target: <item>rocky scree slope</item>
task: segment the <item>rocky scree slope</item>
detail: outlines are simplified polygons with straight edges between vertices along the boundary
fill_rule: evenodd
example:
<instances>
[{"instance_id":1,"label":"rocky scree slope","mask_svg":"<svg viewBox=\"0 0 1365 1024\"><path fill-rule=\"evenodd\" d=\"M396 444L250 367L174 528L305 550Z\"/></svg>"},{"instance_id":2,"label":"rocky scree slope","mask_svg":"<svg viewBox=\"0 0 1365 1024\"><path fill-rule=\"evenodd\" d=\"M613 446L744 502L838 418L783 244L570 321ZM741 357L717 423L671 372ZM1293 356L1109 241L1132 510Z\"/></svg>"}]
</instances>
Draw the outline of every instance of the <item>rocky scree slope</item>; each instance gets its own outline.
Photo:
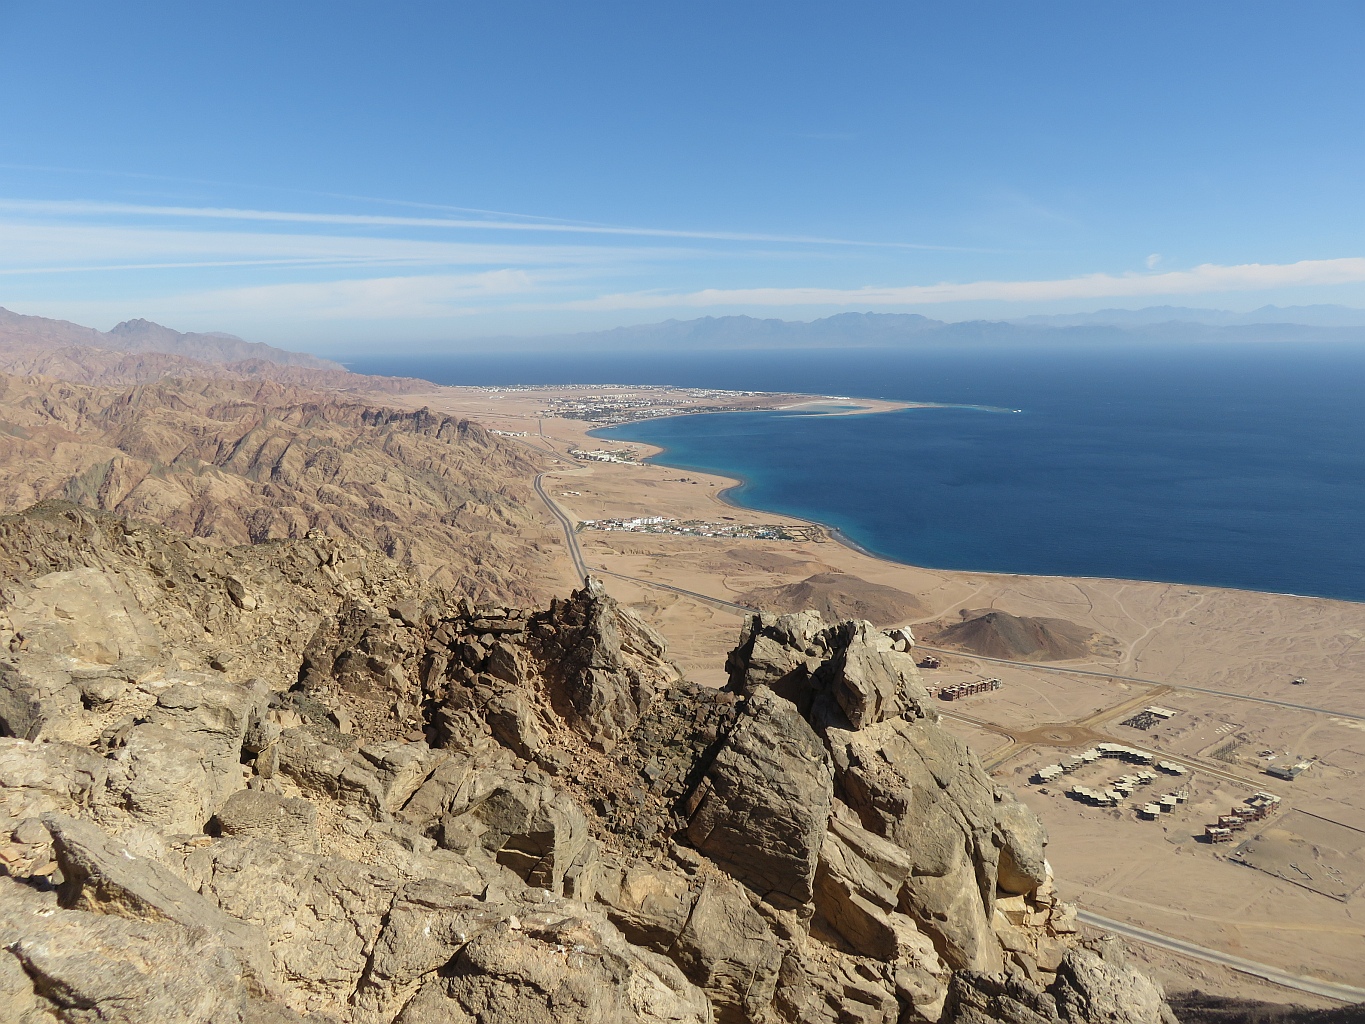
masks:
<instances>
[{"instance_id":1,"label":"rocky scree slope","mask_svg":"<svg viewBox=\"0 0 1365 1024\"><path fill-rule=\"evenodd\" d=\"M0 375L0 507L19 508L57 497L159 523L220 546L301 537L316 529L376 546L411 571L482 600L539 601L550 595L550 580L556 579L557 530L530 488L540 457L489 433L471 421L434 414L377 407L330 392L296 388L265 381L168 380L132 388L102 388Z\"/></svg>"},{"instance_id":2,"label":"rocky scree slope","mask_svg":"<svg viewBox=\"0 0 1365 1024\"><path fill-rule=\"evenodd\" d=\"M753 617L729 659L730 685L718 692L687 683L668 662L663 640L594 582L538 610L483 604L420 582L354 545L313 537L213 553L164 530L52 503L0 521L5 580L0 625L0 968L1 1004L16 1021L418 1022L1013 1021L1043 1024L1171 1024L1161 989L1127 965L1117 944L1079 942L1073 912L1053 890L1040 823L934 720L903 636L808 614ZM219 669L194 661L212 646Z\"/></svg>"}]
</instances>

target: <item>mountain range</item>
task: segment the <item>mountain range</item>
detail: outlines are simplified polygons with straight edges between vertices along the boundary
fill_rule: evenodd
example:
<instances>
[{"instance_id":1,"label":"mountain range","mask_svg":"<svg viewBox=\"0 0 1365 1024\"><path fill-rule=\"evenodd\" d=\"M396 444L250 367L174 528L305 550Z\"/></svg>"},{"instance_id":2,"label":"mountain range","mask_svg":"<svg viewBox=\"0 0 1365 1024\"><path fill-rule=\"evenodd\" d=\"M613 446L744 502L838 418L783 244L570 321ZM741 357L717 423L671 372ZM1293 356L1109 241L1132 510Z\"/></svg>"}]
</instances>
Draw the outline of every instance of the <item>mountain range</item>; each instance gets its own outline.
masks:
<instances>
[{"instance_id":1,"label":"mountain range","mask_svg":"<svg viewBox=\"0 0 1365 1024\"><path fill-rule=\"evenodd\" d=\"M64 321L19 314L0 307L0 346L7 350L23 349L46 353L74 347L124 353L159 353L214 364L259 360L280 365L313 369L342 370L341 364L305 353L288 351L223 333L183 333L143 319L126 320L106 332Z\"/></svg>"},{"instance_id":2,"label":"mountain range","mask_svg":"<svg viewBox=\"0 0 1365 1024\"><path fill-rule=\"evenodd\" d=\"M532 337L475 339L458 343L461 350L658 351L735 349L870 348L991 346L1038 347L1138 344L1268 342L1365 342L1365 311L1339 306L1268 308L1248 314L1170 307L1031 317L1012 321L983 320L948 322L910 313L847 312L811 321L793 321L737 315L627 326L602 331Z\"/></svg>"}]
</instances>

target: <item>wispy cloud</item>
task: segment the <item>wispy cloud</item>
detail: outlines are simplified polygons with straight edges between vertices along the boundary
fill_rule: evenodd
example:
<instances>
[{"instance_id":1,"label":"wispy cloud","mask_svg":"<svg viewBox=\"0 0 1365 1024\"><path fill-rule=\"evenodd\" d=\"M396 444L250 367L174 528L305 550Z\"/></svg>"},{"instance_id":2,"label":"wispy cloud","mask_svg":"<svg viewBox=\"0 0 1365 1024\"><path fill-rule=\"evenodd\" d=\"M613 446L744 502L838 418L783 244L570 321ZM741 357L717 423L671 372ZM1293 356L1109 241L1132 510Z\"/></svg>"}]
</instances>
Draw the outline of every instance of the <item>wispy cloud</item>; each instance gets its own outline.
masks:
<instances>
[{"instance_id":1,"label":"wispy cloud","mask_svg":"<svg viewBox=\"0 0 1365 1024\"><path fill-rule=\"evenodd\" d=\"M405 217L381 214L333 213L249 209L229 207L177 206L67 200L0 199L0 210L14 213L65 216L122 216L301 224L333 226L471 230L662 238L709 241L755 242L944 251L981 251L919 242L871 241L813 236L602 225L545 220L431 217Z\"/></svg>"},{"instance_id":2,"label":"wispy cloud","mask_svg":"<svg viewBox=\"0 0 1365 1024\"><path fill-rule=\"evenodd\" d=\"M1049 280L1002 281L998 280L886 287L870 286L851 289L812 287L780 288L709 289L685 293L644 292L615 294L574 303L574 309L612 310L726 306L909 306L978 301L1036 302L1083 299L1118 298L1265 290L1277 288L1365 283L1365 258L1352 257L1326 260L1307 260L1289 264L1201 265L1188 270L1159 273L1112 275L1103 273Z\"/></svg>"},{"instance_id":3,"label":"wispy cloud","mask_svg":"<svg viewBox=\"0 0 1365 1024\"><path fill-rule=\"evenodd\" d=\"M503 269L474 274L431 274L316 282L287 283L207 291L162 300L161 308L191 316L239 314L318 320L358 319L362 320L442 318L466 314L485 307L488 301L537 294L553 282L549 274L544 277L519 269Z\"/></svg>"}]
</instances>

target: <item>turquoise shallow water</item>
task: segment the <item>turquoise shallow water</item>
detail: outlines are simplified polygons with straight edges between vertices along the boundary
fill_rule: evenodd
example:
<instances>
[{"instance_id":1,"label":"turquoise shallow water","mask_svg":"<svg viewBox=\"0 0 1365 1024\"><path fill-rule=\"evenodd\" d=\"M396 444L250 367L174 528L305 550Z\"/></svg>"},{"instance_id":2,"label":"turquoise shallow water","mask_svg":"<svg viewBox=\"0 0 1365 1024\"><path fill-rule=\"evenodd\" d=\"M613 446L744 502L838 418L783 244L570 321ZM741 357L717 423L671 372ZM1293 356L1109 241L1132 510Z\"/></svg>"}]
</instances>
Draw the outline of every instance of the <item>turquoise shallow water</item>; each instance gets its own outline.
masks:
<instances>
[{"instance_id":1,"label":"turquoise shallow water","mask_svg":"<svg viewBox=\"0 0 1365 1024\"><path fill-rule=\"evenodd\" d=\"M647 382L862 396L1012 409L932 408L868 416L819 416L774 412L679 417L604 429L600 435L661 445L667 465L726 473L744 480L729 496L740 505L783 512L827 523L873 552L912 564L977 570L1162 580L1365 600L1365 349L1337 347L1304 348L1269 345L1128 351L827 352L736 354L720 357L597 357L465 360L448 364L357 366L372 372L413 373L452 383Z\"/></svg>"}]
</instances>

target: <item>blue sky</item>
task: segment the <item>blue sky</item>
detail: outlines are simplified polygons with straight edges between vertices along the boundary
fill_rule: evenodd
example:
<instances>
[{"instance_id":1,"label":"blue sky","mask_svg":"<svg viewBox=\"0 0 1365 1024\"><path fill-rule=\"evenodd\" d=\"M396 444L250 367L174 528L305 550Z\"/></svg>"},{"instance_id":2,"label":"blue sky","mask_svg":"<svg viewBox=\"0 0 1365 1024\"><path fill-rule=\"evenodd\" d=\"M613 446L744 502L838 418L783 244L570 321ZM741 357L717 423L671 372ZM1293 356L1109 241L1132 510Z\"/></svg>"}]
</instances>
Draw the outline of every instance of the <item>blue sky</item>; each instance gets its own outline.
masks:
<instances>
[{"instance_id":1,"label":"blue sky","mask_svg":"<svg viewBox=\"0 0 1365 1024\"><path fill-rule=\"evenodd\" d=\"M912 311L952 319L1172 303L1247 310L1266 303L1365 302L1365 5L1339 4L884 3L358 4L343 3L0 3L0 306L106 327L130 316L338 352L440 345L483 334L556 332L733 312L804 320L850 309Z\"/></svg>"}]
</instances>

